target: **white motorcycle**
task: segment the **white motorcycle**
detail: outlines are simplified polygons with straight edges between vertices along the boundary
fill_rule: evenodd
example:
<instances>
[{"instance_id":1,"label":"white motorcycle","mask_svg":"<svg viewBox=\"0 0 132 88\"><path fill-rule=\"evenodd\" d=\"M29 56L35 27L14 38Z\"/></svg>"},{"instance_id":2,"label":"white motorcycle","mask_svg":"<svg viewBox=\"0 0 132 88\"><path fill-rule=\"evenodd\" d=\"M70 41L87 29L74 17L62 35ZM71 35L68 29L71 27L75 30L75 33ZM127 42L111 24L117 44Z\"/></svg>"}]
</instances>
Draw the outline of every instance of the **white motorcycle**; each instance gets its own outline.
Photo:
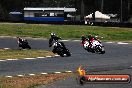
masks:
<instances>
[{"instance_id":1,"label":"white motorcycle","mask_svg":"<svg viewBox=\"0 0 132 88\"><path fill-rule=\"evenodd\" d=\"M88 51L89 52L95 53L96 52L102 54L106 53L105 52L104 46L98 41L97 40L93 40L90 45L88 40L84 40L86 41L82 41L85 43L83 45L84 49Z\"/></svg>"}]
</instances>

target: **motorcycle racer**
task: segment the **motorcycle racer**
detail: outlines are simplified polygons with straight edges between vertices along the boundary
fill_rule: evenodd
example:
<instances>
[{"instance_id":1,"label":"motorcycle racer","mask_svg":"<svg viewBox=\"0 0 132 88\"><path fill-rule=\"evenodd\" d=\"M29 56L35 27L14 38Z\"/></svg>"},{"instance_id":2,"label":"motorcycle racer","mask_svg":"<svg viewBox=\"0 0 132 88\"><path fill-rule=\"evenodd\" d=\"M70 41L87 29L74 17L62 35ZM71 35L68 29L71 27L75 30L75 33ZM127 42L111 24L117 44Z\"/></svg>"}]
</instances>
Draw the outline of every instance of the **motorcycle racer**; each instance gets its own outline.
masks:
<instances>
[{"instance_id":1,"label":"motorcycle racer","mask_svg":"<svg viewBox=\"0 0 132 88\"><path fill-rule=\"evenodd\" d=\"M96 52L94 50L96 45L94 41L94 40L99 42L100 43L101 43L98 37L99 36L94 36L91 34L87 35L82 35L81 37L81 41L82 39L81 43L84 49L93 53Z\"/></svg>"},{"instance_id":2,"label":"motorcycle racer","mask_svg":"<svg viewBox=\"0 0 132 88\"><path fill-rule=\"evenodd\" d=\"M49 40L49 47L51 47L54 43L60 39L62 39L60 37L56 36L56 34L52 32L51 34L51 38ZM62 47L66 49L66 48L63 42L60 42L62 46ZM58 47L53 47L55 48L51 51L55 53L56 52L56 48Z\"/></svg>"},{"instance_id":3,"label":"motorcycle racer","mask_svg":"<svg viewBox=\"0 0 132 88\"><path fill-rule=\"evenodd\" d=\"M92 52L93 53L97 52L101 54L104 54L105 52L104 47L98 37L99 36L93 36L90 34L87 36L83 36L85 35L81 36L81 41L82 39L81 43L84 49L88 51L88 52Z\"/></svg>"},{"instance_id":4,"label":"motorcycle racer","mask_svg":"<svg viewBox=\"0 0 132 88\"><path fill-rule=\"evenodd\" d=\"M54 41L57 41L62 38L59 37L55 35L57 34L53 33L51 33L51 38L49 40L49 47L51 47L52 46Z\"/></svg>"},{"instance_id":5,"label":"motorcycle racer","mask_svg":"<svg viewBox=\"0 0 132 88\"><path fill-rule=\"evenodd\" d=\"M99 36L94 36L91 34L88 35L89 47L94 48L92 47L92 43L95 39L96 40L101 43L101 42L98 37Z\"/></svg>"},{"instance_id":6,"label":"motorcycle racer","mask_svg":"<svg viewBox=\"0 0 132 88\"><path fill-rule=\"evenodd\" d=\"M17 42L19 45L20 48L25 39L21 38L22 37L17 37Z\"/></svg>"},{"instance_id":7,"label":"motorcycle racer","mask_svg":"<svg viewBox=\"0 0 132 88\"><path fill-rule=\"evenodd\" d=\"M82 42L81 43L83 46L84 44L87 39L85 35L82 35L81 38Z\"/></svg>"},{"instance_id":8,"label":"motorcycle racer","mask_svg":"<svg viewBox=\"0 0 132 88\"><path fill-rule=\"evenodd\" d=\"M21 48L25 49L26 48L30 49L32 48L28 45L28 41L27 40L20 37L17 37L17 42L19 46L19 48Z\"/></svg>"}]
</instances>

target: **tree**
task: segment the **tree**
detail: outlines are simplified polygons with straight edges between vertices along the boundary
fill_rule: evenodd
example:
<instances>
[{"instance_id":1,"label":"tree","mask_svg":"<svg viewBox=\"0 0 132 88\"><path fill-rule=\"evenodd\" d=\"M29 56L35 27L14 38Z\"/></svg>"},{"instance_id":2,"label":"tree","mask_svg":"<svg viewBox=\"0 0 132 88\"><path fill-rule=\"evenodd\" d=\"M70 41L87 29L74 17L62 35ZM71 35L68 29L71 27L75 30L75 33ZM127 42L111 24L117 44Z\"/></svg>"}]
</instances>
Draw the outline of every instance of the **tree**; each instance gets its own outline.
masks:
<instances>
[{"instance_id":1,"label":"tree","mask_svg":"<svg viewBox=\"0 0 132 88\"><path fill-rule=\"evenodd\" d=\"M4 11L4 9L1 5L0 3L0 21L5 21L7 18L7 13L5 9Z\"/></svg>"}]
</instances>

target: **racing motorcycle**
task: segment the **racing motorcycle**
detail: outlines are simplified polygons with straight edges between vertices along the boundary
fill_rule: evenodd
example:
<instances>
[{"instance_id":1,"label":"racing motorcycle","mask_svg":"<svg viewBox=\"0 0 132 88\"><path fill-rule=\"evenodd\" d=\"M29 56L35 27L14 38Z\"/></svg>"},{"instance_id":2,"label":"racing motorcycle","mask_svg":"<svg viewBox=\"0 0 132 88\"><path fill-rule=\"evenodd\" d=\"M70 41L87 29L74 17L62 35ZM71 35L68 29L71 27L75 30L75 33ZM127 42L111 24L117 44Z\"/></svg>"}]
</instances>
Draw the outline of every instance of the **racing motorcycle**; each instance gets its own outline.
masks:
<instances>
[{"instance_id":1,"label":"racing motorcycle","mask_svg":"<svg viewBox=\"0 0 132 88\"><path fill-rule=\"evenodd\" d=\"M24 40L20 43L19 44L19 48L22 49L31 49L31 46L29 45L27 40L26 39Z\"/></svg>"},{"instance_id":2,"label":"racing motorcycle","mask_svg":"<svg viewBox=\"0 0 132 88\"><path fill-rule=\"evenodd\" d=\"M91 41L91 45L88 40L84 40L83 42L82 40L83 44L82 45L84 49L88 51L89 52L95 53L96 52L97 53L104 54L105 52L104 46L101 44L102 43L97 40L95 40Z\"/></svg>"},{"instance_id":3,"label":"racing motorcycle","mask_svg":"<svg viewBox=\"0 0 132 88\"><path fill-rule=\"evenodd\" d=\"M57 42L53 43L52 47L53 45L54 48L52 52L55 53L56 53L62 57L67 56L71 56L71 55L70 51L66 48L63 42L56 41Z\"/></svg>"}]
</instances>

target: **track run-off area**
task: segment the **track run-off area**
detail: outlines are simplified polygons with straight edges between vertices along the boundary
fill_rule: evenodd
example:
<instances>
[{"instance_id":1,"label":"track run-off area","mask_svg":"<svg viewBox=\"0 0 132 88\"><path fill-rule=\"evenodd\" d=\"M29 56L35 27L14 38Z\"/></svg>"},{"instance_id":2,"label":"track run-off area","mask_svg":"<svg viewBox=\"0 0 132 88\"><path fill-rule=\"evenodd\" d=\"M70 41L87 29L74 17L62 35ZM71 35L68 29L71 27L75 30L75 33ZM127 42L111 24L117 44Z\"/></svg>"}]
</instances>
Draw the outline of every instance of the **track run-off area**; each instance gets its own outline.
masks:
<instances>
[{"instance_id":1,"label":"track run-off area","mask_svg":"<svg viewBox=\"0 0 132 88\"><path fill-rule=\"evenodd\" d=\"M29 74L31 75L39 73L49 73L56 72L56 73L68 71L76 72L77 68L81 65L87 70L87 73L93 73L112 74L130 74L132 77L132 44L119 42L102 42L105 47L106 54L102 54L92 53L85 51L81 45L79 40L63 40L63 41L72 54L71 57L62 57L58 56L52 57L48 56L43 58L38 58L18 60L9 59L4 61L0 60L0 76L9 76L20 75ZM40 86L39 88L85 88L130 88L132 87L132 83L126 84L87 84L83 86L81 86L76 83L76 79L74 77L72 78L68 78L65 80L58 81L53 84L52 84L45 86ZM53 48L49 48L48 45L48 40L38 39L28 39L30 46L31 44L32 49L36 49L47 50L51 51ZM7 48L14 49L18 49L17 40L14 38L0 38L0 48Z\"/></svg>"}]
</instances>

